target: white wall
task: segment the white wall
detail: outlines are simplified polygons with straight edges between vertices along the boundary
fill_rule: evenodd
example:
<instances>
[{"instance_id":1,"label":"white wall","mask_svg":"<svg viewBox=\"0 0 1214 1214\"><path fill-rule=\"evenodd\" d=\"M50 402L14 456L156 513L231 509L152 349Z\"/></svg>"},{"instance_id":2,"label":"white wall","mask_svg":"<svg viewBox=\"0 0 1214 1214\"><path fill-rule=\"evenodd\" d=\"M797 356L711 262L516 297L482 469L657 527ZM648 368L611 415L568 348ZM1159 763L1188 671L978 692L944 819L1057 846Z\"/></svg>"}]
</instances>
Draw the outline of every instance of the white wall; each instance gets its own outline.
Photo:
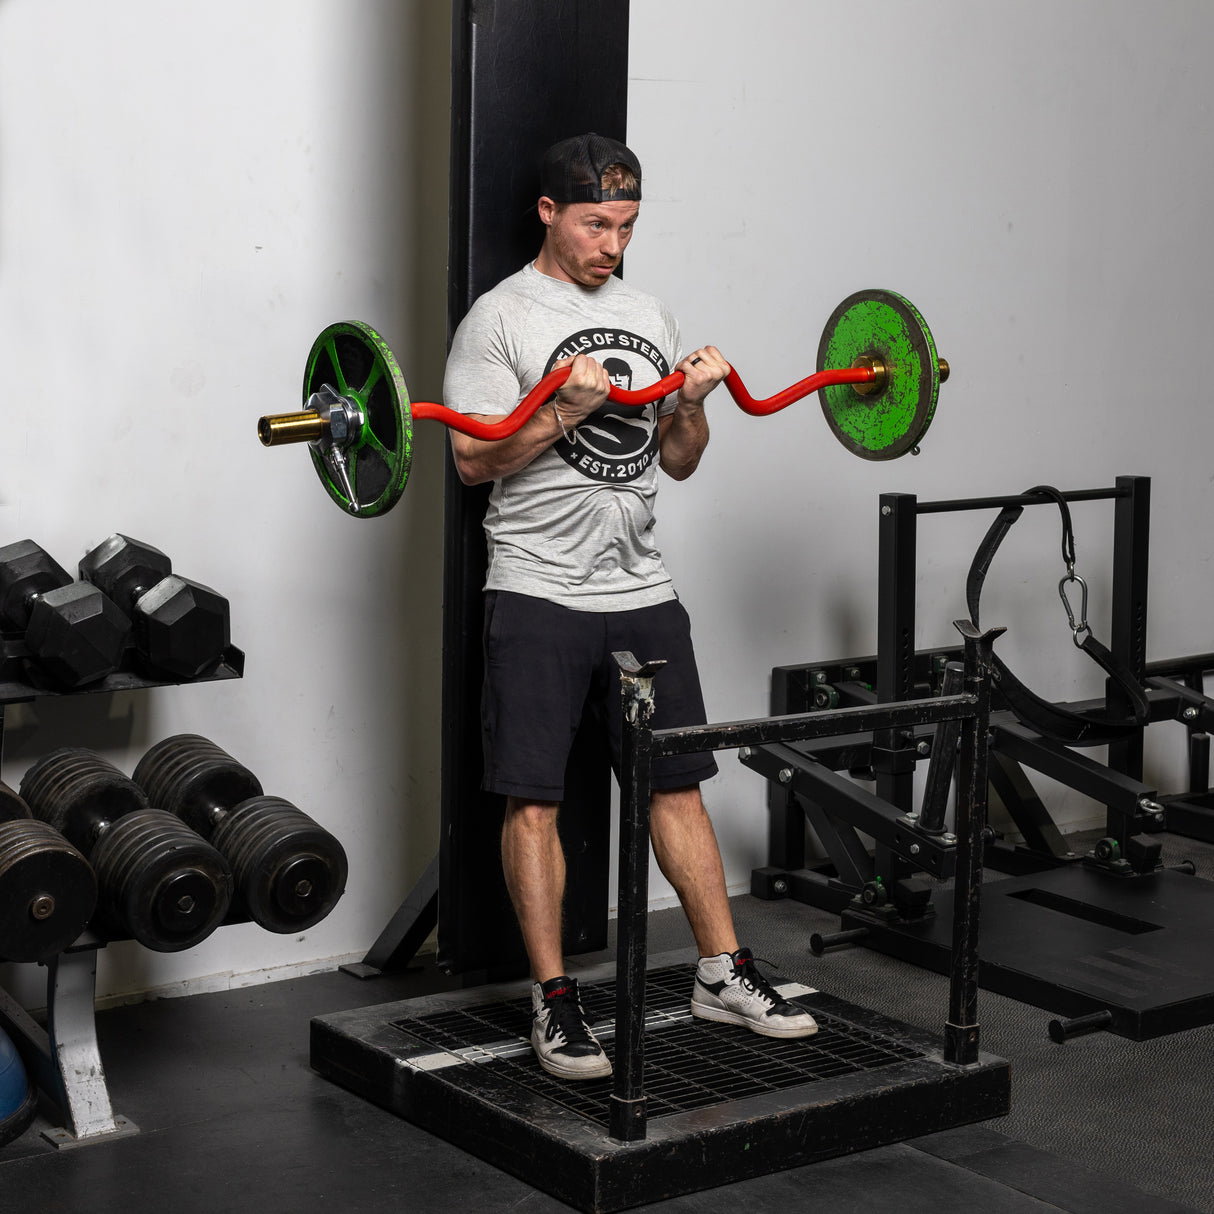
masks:
<instances>
[{"instance_id":1,"label":"white wall","mask_svg":"<svg viewBox=\"0 0 1214 1214\"><path fill-rule=\"evenodd\" d=\"M147 745L175 731L211 736L257 772L267 790L295 802L338 835L350 856L350 890L328 919L300 936L274 936L251 925L223 929L188 953L154 954L128 943L103 951L102 994L286 967L365 951L437 847L442 432L422 426L405 501L388 517L363 523L346 517L327 500L302 449L263 450L254 434L259 414L298 408L304 360L316 332L335 319L361 318L378 328L398 353L416 399L438 399L444 351L450 7L435 0L114 1L0 0L0 319L6 374L0 537L34 537L71 568L87 548L117 529L146 539L170 553L178 570L230 596L233 642L248 653L244 680L127 694L42 701L7 712L3 776L14 785L35 757L58 745L94 745L129 773ZM0 976L37 1003L40 970L8 966Z\"/></svg>"},{"instance_id":2,"label":"white wall","mask_svg":"<svg viewBox=\"0 0 1214 1214\"><path fill-rule=\"evenodd\" d=\"M721 391L711 402L714 439L694 479L664 488L658 516L664 551L695 624L710 718L727 719L765 713L772 665L875 652L877 495L902 490L925 500L1019 491L1043 481L1067 488L1111 485L1119 473L1154 477L1148 656L1175 656L1214 648L1209 609L1214 571L1211 392L1203 370L1214 301L1208 63L1214 46L1214 8L1200 0L1014 0L1010 3L789 0L696 3L644 0L631 6L629 139L645 167L646 202L628 258L628 279L663 295L681 318L685 344L717 343L758 395L769 395L812 372L820 331L837 302L861 287L890 287L916 302L953 370L920 457L873 464L848 455L832 438L814 398L765 420L745 417ZM1030 685L1056 699L1100 693L1099 671L1073 647L1055 587L1062 571L1057 511L1029 510L1002 548L983 599L983 622L1010 626L998 649ZM964 614L963 574L991 514L921 519L917 643L954 642L950 621ZM765 849L763 791L730 754L708 790L732 883L744 885ZM1079 570L1091 581L1093 626L1107 641L1110 503L1075 507ZM1157 778L1174 779L1180 729L1148 752ZM1070 821L1103 812L1070 796L1053 804Z\"/></svg>"},{"instance_id":3,"label":"white wall","mask_svg":"<svg viewBox=\"0 0 1214 1214\"><path fill-rule=\"evenodd\" d=\"M3 776L14 784L35 757L63 743L97 746L128 772L150 743L181 729L210 735L339 835L351 856L351 888L331 917L299 938L229 927L188 953L164 955L121 944L103 954L103 993L239 981L364 951L437 847L442 432L419 426L414 471L401 506L384 519L356 523L331 506L301 451L263 451L253 435L257 415L295 407L305 352L321 326L347 316L375 324L398 352L416 399L438 398L444 346L449 5L441 0L177 0L0 0L0 319L6 374L0 538L35 537L68 565L113 529L145 537L233 600L233 640L249 654L244 680L128 695L47 700L7 711ZM714 718L764 713L770 666L874 649L877 494L898 489L933 498L1019 490L1042 480L1073 489L1134 472L1155 477L1150 655L1209 650L1211 425L1201 363L1211 307L1208 63L1214 12L1206 3L764 0L635 0L631 22L630 140L646 165L646 200L627 275L672 302L689 342L715 341L764 395L810 371L823 322L842 297L863 286L892 286L918 303L955 370L920 458L868 465L835 445L812 399L769 419L747 419L722 395L713 401L714 442L697 477L662 491L660 532L695 627ZM1043 693L1091 694L1100 682L1070 644L1057 599L1057 520L1031 510L1004 547L984 603L985 619L1013 626L1000 650ZM925 520L920 544L920 643L949 643L968 557L987 519ZM733 885L764 859L764 790L727 755L710 795ZM1109 509L1076 508L1081 570L1093 584L1093 620L1107 618ZM0 979L31 1003L40 1001L36 967L2 966Z\"/></svg>"}]
</instances>

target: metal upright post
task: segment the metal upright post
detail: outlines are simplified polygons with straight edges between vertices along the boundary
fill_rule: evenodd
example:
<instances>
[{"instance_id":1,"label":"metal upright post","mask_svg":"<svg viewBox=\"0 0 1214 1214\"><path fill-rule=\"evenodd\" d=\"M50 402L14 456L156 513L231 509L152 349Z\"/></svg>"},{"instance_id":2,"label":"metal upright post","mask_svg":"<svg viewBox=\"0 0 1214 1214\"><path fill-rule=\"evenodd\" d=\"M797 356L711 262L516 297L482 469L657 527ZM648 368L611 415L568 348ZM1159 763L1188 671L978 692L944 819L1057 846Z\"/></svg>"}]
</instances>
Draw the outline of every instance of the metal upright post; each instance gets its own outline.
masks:
<instances>
[{"instance_id":1,"label":"metal upright post","mask_svg":"<svg viewBox=\"0 0 1214 1214\"><path fill-rule=\"evenodd\" d=\"M774 868L790 871L804 868L806 861L806 821L804 812L786 787L768 782L768 841L767 864ZM792 707L790 703L788 671L778 669L773 671L769 705L772 716L808 710L808 705Z\"/></svg>"},{"instance_id":2,"label":"metal upright post","mask_svg":"<svg viewBox=\"0 0 1214 1214\"><path fill-rule=\"evenodd\" d=\"M912 698L915 636L917 501L916 495L895 493L880 495L878 614L877 689L879 703L903 701ZM885 730L874 734L872 752L877 795L904 814L913 812L915 753L899 730ZM889 887L909 870L887 847L877 843L874 854L875 874Z\"/></svg>"},{"instance_id":3,"label":"metal upright post","mask_svg":"<svg viewBox=\"0 0 1214 1214\"><path fill-rule=\"evenodd\" d=\"M621 695L623 719L620 780L621 792L619 843L614 1091L610 1099L609 1136L620 1141L639 1141L647 1135L643 1076L648 895L650 780L652 749L653 676L665 663L659 660L642 665L628 652L614 654L621 671Z\"/></svg>"},{"instance_id":4,"label":"metal upright post","mask_svg":"<svg viewBox=\"0 0 1214 1214\"><path fill-rule=\"evenodd\" d=\"M1189 734L1188 744L1189 762L1189 793L1199 795L1208 793L1210 784L1210 735L1204 731L1194 731Z\"/></svg>"},{"instance_id":5,"label":"metal upright post","mask_svg":"<svg viewBox=\"0 0 1214 1214\"><path fill-rule=\"evenodd\" d=\"M877 685L878 702L910 700L913 689L917 518L917 498L911 494L882 494L880 498ZM897 731L884 731L876 737L874 750L884 752L877 767L877 794L903 812L912 810L913 752L906 748Z\"/></svg>"},{"instance_id":6,"label":"metal upright post","mask_svg":"<svg viewBox=\"0 0 1214 1214\"><path fill-rule=\"evenodd\" d=\"M977 1016L978 966L978 938L988 790L988 736L990 709L990 674L994 639L1006 630L1000 627L982 631L967 620L955 622L965 642L965 691L977 698L977 713L963 722L955 809L957 844L948 1020L945 1027L945 1061L963 1066L978 1061L979 1026Z\"/></svg>"},{"instance_id":7,"label":"metal upright post","mask_svg":"<svg viewBox=\"0 0 1214 1214\"><path fill-rule=\"evenodd\" d=\"M1114 483L1118 492L1114 509L1111 651L1140 681L1145 677L1150 515L1150 477L1119 476ZM1108 768L1140 780L1143 773L1143 733L1140 729L1134 737L1108 745ZM1113 680L1107 680L1105 700L1112 711L1130 712L1130 705ZM1109 808L1108 831L1124 845L1123 817Z\"/></svg>"},{"instance_id":8,"label":"metal upright post","mask_svg":"<svg viewBox=\"0 0 1214 1214\"><path fill-rule=\"evenodd\" d=\"M1192 794L1206 794L1210 789L1210 735L1202 728L1190 726L1188 736L1189 779L1188 792ZM1187 688L1200 694L1204 694L1205 686L1205 671L1199 668L1188 670L1184 676L1184 683Z\"/></svg>"},{"instance_id":9,"label":"metal upright post","mask_svg":"<svg viewBox=\"0 0 1214 1214\"><path fill-rule=\"evenodd\" d=\"M919 825L924 832L933 835L942 835L945 831L945 823L948 795L956 765L956 747L960 732L959 721L945 721L937 726L926 778ZM941 694L945 696L960 694L964 688L965 673L961 663L947 662L943 674Z\"/></svg>"}]
</instances>

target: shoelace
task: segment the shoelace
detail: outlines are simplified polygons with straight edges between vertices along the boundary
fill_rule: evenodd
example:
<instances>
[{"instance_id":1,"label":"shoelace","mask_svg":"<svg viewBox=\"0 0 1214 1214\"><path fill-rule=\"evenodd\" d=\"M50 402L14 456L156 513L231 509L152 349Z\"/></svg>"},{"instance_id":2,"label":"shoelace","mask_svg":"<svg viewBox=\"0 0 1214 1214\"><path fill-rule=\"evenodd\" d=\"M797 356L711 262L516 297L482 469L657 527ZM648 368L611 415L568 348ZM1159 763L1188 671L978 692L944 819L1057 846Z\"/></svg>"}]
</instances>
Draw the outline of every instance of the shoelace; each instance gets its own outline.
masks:
<instances>
[{"instance_id":1,"label":"shoelace","mask_svg":"<svg viewBox=\"0 0 1214 1214\"><path fill-rule=\"evenodd\" d=\"M760 963L773 967L773 963L765 959L757 959L752 956L745 959L740 966L735 962L735 969L741 982L763 998L773 1004L784 1002L775 989L759 971L756 966Z\"/></svg>"},{"instance_id":2,"label":"shoelace","mask_svg":"<svg viewBox=\"0 0 1214 1214\"><path fill-rule=\"evenodd\" d=\"M548 1021L545 1033L546 1041L552 1041L558 1031L563 1034L566 1044L578 1044L592 1040L578 996L571 989L544 1001L548 1014Z\"/></svg>"}]
</instances>

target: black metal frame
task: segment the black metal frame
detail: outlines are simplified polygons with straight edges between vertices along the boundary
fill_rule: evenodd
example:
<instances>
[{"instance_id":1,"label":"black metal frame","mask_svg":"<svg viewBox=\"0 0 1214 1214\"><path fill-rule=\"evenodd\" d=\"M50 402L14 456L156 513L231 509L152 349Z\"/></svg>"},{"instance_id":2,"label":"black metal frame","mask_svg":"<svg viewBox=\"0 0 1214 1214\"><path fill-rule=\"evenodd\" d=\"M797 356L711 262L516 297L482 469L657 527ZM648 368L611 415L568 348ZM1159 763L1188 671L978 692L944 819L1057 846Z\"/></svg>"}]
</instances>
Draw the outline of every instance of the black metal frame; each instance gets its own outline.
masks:
<instances>
[{"instance_id":1,"label":"black metal frame","mask_svg":"<svg viewBox=\"0 0 1214 1214\"><path fill-rule=\"evenodd\" d=\"M646 1116L643 1080L648 891L650 772L655 757L739 748L743 749L871 731L899 743L908 729L954 721L960 722L958 821L955 844L958 896L953 924L953 955L944 1054L945 1062L964 1068L978 1061L977 950L987 786L987 737L990 707L990 662L993 640L1003 629L980 631L961 621L965 659L963 691L931 699L654 731L649 725L654 703L653 680L663 663L638 664L631 654L616 655L621 668L623 718L616 999L616 1053L609 1136L624 1143L645 1138Z\"/></svg>"},{"instance_id":2,"label":"black metal frame","mask_svg":"<svg viewBox=\"0 0 1214 1214\"><path fill-rule=\"evenodd\" d=\"M995 844L988 849L987 865L1015 874L1078 861L1024 772L1025 766L1051 775L1106 803L1106 833L1124 855L1130 839L1162 830L1161 804L1166 807L1169 829L1214 840L1214 796L1209 792L1209 729L1214 703L1202 693L1203 674L1214 667L1214 653L1148 663L1145 656L1150 500L1150 478L1124 476L1111 487L1065 492L1066 501L1114 501L1113 572L1110 649L1149 689L1150 721L1181 720L1189 729L1190 778L1187 792L1165 795L1142 782L1142 733L1110 747L1107 766L1033 733L1000 708L996 687L990 779L1025 841L1020 847ZM949 875L936 848L920 846L914 858L895 845L901 825L942 813L951 748L929 729L897 738L888 733L799 748L799 766L773 748L748 762L772 779L774 767L792 768L786 787L773 783L770 795L769 862L754 874L752 887L759 896L789 896L839 911L868 883L879 877L890 890L904 889L917 868L941 878ZM878 654L773 670L772 712L795 711L826 703L892 702L938 692L956 647L914 651L917 529L919 515L1053 503L1050 498L1029 494L924 502L909 494L883 494L880 499ZM920 814L914 812L912 780L916 762L930 753L929 785ZM807 819L830 855L831 864L806 868L805 825ZM1068 707L1117 713L1125 708L1120 689L1109 679L1104 698ZM876 778L876 798L836 772L844 768ZM870 834L876 842L871 857L856 832ZM1150 866L1150 849L1139 848L1142 872Z\"/></svg>"},{"instance_id":3,"label":"black metal frame","mask_svg":"<svg viewBox=\"0 0 1214 1214\"><path fill-rule=\"evenodd\" d=\"M1057 1039L1098 1027L1139 1040L1210 1022L1214 1014L1214 969L1205 963L1214 916L1210 887L1162 867L1159 833L1165 829L1214 841L1214 792L1209 787L1209 730L1214 720L1214 699L1204 694L1204 676L1214 668L1214 653L1147 663L1145 654L1150 486L1146 477L1118 477L1115 487L1067 492L1067 501L1111 500L1114 504L1111 652L1147 690L1147 722L1181 721L1190 733L1188 790L1164 795L1143 781L1142 725L1128 740L1111 745L1107 765L1022 723L993 690L988 776L1024 841L1017 846L990 838L985 863L1015 877L991 890L984 939L983 987L1074 1017L1051 1027ZM956 896L912 874L949 877L943 810L953 746L940 726L757 749L743 760L771 780L770 864L752 874L752 892L761 897L789 897L841 913L841 931L811 938L814 951L853 941L944 973L950 964L946 922ZM1050 496L1026 495L921 503L911 494L881 496L879 654L773 670L772 711L797 711L833 703L878 702L933 695L946 686L956 648L914 652L917 515L1052 503ZM1073 851L1030 781L1029 771L1038 771L1105 804L1105 837L1090 850ZM1131 716L1120 686L1109 679L1103 697L1062 707L1115 721ZM805 823L816 830L831 862L805 868ZM923 803L916 814L911 783L914 765L932 756ZM873 796L839 772L875 777L879 795ZM1135 932L1161 933L1132 943ZM860 831L874 839L871 855Z\"/></svg>"},{"instance_id":4,"label":"black metal frame","mask_svg":"<svg viewBox=\"0 0 1214 1214\"><path fill-rule=\"evenodd\" d=\"M883 494L880 499L878 654L878 698L881 702L907 698L913 691L908 681L916 622L917 520L922 515L1022 506L1054 505L1050 498L1032 494L921 502L912 494ZM1145 477L1125 476L1116 478L1115 487L1067 491L1063 495L1067 502L1114 500L1113 566L1110 649L1140 682L1145 676L1145 649L1150 497L1150 479ZM875 742L873 765L878 771L878 789L882 789L882 768L897 768L902 778L894 785L886 775L887 801L904 813L913 812L911 784L915 752L904 746L888 756L877 751ZM1109 769L1140 779L1142 774L1142 736L1110 748ZM1108 806L1108 831L1122 843L1132 828L1120 807ZM1104 702L1110 712L1128 711L1110 679Z\"/></svg>"}]
</instances>

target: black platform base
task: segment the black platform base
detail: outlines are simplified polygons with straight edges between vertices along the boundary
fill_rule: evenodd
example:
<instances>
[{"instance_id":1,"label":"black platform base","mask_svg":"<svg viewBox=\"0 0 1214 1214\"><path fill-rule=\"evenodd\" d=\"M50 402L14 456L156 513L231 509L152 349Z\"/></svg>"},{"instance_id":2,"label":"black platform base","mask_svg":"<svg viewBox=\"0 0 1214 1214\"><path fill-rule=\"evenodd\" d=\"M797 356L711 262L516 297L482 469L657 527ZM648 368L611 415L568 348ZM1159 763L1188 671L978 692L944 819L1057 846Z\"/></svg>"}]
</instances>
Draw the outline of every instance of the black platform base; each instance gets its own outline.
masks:
<instances>
[{"instance_id":1,"label":"black platform base","mask_svg":"<svg viewBox=\"0 0 1214 1214\"><path fill-rule=\"evenodd\" d=\"M1214 883L1168 870L1141 877L1115 877L1079 865L1027 877L985 883L983 893L979 980L981 987L1071 1018L1106 1010L1110 1011L1109 1031L1139 1041L1214 1022ZM869 927L866 946L942 973L948 973L953 895L949 890L933 894L936 916L917 922L882 922L864 912L844 911L843 928Z\"/></svg>"},{"instance_id":2,"label":"black platform base","mask_svg":"<svg viewBox=\"0 0 1214 1214\"><path fill-rule=\"evenodd\" d=\"M530 984L518 983L420 998L315 1018L311 1030L311 1064L323 1075L584 1211L617 1210L1001 1115L1011 1107L1008 1063L985 1055L972 1068L947 1065L931 1035L800 985L784 984L784 994L810 1008L821 1026L816 1036L792 1042L762 1038L746 1030L694 1020L687 1011L693 970L683 953L655 957L647 975L646 1083L648 1138L624 1145L607 1137L610 1080L566 1084L542 1073L530 1048ZM580 974L583 1001L608 1054L613 1050L614 964Z\"/></svg>"}]
</instances>

